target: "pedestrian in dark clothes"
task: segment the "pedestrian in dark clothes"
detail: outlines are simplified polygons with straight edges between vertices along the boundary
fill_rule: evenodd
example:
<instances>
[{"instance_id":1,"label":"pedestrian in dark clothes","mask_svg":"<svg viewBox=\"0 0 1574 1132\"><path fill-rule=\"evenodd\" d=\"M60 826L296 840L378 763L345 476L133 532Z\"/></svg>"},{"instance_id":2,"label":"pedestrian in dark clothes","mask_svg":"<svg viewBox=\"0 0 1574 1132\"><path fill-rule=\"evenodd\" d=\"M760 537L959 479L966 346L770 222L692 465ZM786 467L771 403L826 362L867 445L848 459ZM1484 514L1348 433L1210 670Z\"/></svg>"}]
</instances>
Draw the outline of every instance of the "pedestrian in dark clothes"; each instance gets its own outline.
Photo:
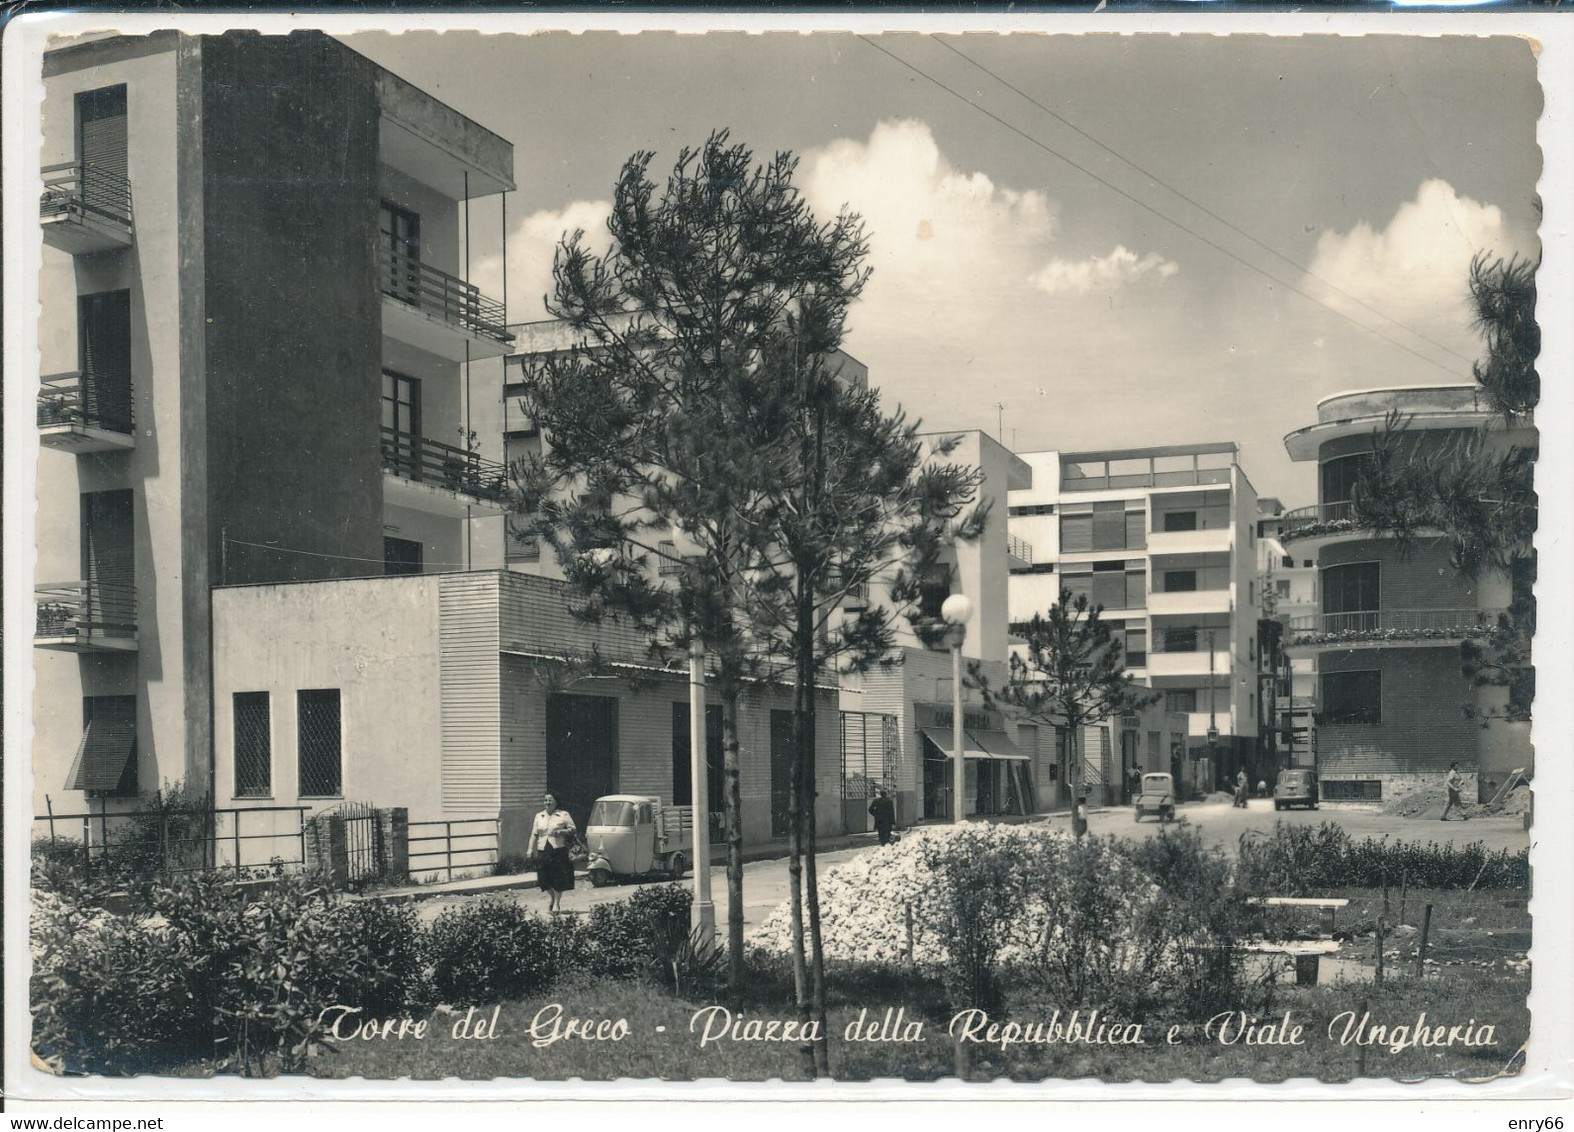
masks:
<instances>
[{"instance_id":1,"label":"pedestrian in dark clothes","mask_svg":"<svg viewBox=\"0 0 1574 1132\"><path fill-rule=\"evenodd\" d=\"M879 844L883 846L890 843L895 822L894 805L884 788L877 788L875 797L868 810L874 822Z\"/></svg>"}]
</instances>

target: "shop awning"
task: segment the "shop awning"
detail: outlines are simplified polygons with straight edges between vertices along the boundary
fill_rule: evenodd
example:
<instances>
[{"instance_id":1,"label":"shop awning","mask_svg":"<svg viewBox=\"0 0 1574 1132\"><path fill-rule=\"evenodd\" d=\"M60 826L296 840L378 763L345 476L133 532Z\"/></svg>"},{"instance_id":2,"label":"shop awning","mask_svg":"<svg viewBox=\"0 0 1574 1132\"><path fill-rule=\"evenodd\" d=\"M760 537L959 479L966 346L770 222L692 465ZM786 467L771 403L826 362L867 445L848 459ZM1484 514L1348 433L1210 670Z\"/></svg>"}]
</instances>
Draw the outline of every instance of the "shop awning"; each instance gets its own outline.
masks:
<instances>
[{"instance_id":1,"label":"shop awning","mask_svg":"<svg viewBox=\"0 0 1574 1132\"><path fill-rule=\"evenodd\" d=\"M125 709L101 706L95 708L93 718L85 728L66 788L72 790L113 791L118 788L128 763L134 757L136 740L134 710L128 705Z\"/></svg>"},{"instance_id":2,"label":"shop awning","mask_svg":"<svg viewBox=\"0 0 1574 1132\"><path fill-rule=\"evenodd\" d=\"M967 732L973 741L995 759L1029 761L1029 756L1020 750L1004 731L990 730L976 730Z\"/></svg>"},{"instance_id":3,"label":"shop awning","mask_svg":"<svg viewBox=\"0 0 1574 1132\"><path fill-rule=\"evenodd\" d=\"M939 727L923 727L920 732L947 757L953 757L954 736L951 729ZM993 757L989 752L981 747L971 732L964 731L964 757L970 759L989 759Z\"/></svg>"}]
</instances>

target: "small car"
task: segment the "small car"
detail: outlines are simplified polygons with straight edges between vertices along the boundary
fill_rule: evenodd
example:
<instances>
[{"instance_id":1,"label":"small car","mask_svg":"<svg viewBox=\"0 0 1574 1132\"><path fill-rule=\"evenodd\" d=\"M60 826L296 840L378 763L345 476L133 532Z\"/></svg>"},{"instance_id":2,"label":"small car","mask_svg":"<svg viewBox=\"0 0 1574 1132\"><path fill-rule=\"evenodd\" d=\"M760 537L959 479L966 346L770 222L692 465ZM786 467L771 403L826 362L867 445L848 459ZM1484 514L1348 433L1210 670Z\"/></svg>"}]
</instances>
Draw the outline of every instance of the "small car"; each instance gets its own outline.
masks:
<instances>
[{"instance_id":1,"label":"small car","mask_svg":"<svg viewBox=\"0 0 1574 1132\"><path fill-rule=\"evenodd\" d=\"M1308 769L1287 769L1279 772L1274 790L1274 810L1279 811L1296 806L1304 806L1310 809L1319 808L1318 786L1315 773Z\"/></svg>"},{"instance_id":2,"label":"small car","mask_svg":"<svg viewBox=\"0 0 1574 1132\"><path fill-rule=\"evenodd\" d=\"M1140 822L1145 814L1155 815L1163 822L1174 820L1176 811L1175 796L1172 774L1153 771L1142 776L1140 791L1134 802L1134 821Z\"/></svg>"},{"instance_id":3,"label":"small car","mask_svg":"<svg viewBox=\"0 0 1574 1132\"><path fill-rule=\"evenodd\" d=\"M685 835L692 832L690 807L662 806L659 796L605 795L596 801L588 818L585 833L588 852L587 875L593 886L602 887L620 878L643 878L655 876L671 880L681 879L686 869Z\"/></svg>"}]
</instances>

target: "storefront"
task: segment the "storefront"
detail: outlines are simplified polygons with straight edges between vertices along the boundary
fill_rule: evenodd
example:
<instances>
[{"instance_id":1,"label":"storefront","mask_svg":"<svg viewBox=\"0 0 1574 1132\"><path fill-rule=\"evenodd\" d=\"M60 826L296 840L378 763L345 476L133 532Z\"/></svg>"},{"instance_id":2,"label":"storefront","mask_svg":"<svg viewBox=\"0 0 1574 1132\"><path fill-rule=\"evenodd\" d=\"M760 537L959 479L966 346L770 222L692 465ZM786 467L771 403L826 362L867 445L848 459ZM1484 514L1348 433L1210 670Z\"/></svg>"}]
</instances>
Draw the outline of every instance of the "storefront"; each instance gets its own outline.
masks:
<instances>
[{"instance_id":1,"label":"storefront","mask_svg":"<svg viewBox=\"0 0 1574 1132\"><path fill-rule=\"evenodd\" d=\"M981 816L1026 815L1037 811L1030 755L1021 751L1005 730L1004 720L997 713L982 709L963 711L964 814ZM923 818L944 820L953 817L955 736L953 708L919 703L914 705L923 751Z\"/></svg>"}]
</instances>

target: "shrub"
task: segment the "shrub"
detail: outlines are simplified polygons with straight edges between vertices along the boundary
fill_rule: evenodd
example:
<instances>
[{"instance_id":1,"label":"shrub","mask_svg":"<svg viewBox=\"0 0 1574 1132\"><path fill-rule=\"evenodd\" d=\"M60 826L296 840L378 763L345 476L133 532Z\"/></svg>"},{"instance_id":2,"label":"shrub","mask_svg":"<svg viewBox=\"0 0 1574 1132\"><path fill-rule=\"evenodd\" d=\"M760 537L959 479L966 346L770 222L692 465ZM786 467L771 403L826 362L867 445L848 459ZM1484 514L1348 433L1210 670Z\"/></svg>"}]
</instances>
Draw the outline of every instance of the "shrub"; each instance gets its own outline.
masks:
<instances>
[{"instance_id":1,"label":"shrub","mask_svg":"<svg viewBox=\"0 0 1574 1132\"><path fill-rule=\"evenodd\" d=\"M997 1016L1004 1008L1004 996L998 970L1000 954L1011 928L1025 874L1025 861L1037 844L1017 838L1000 838L989 825L959 828L949 839L925 841L921 850L931 878L933 898L928 907L930 924L944 945L943 982L956 1007L973 1007Z\"/></svg>"},{"instance_id":2,"label":"shrub","mask_svg":"<svg viewBox=\"0 0 1574 1132\"><path fill-rule=\"evenodd\" d=\"M215 1057L218 1067L248 1074L302 1070L308 1049L323 1038L321 1018L325 1008L339 1003L386 1014L418 1005L425 985L418 923L409 907L347 900L289 876L257 892L210 873L153 888L152 905L163 923L92 908L64 894L35 894L33 1005L36 1049L68 1069L106 1073L156 1072L198 1057Z\"/></svg>"},{"instance_id":3,"label":"shrub","mask_svg":"<svg viewBox=\"0 0 1574 1132\"><path fill-rule=\"evenodd\" d=\"M561 929L553 936L545 922L509 899L492 897L446 909L435 920L428 933L428 953L434 991L442 1001L462 1005L489 1003L524 997L544 988L556 974L563 957L553 947L561 948L573 929Z\"/></svg>"},{"instance_id":4,"label":"shrub","mask_svg":"<svg viewBox=\"0 0 1574 1132\"><path fill-rule=\"evenodd\" d=\"M1404 876L1413 887L1436 888L1523 889L1529 885L1528 851L1488 850L1480 841L1464 845L1394 841L1370 838L1357 842L1339 827L1325 822L1316 829L1278 823L1271 834L1243 835L1238 858L1238 885L1250 892L1307 895L1339 888L1397 885Z\"/></svg>"},{"instance_id":5,"label":"shrub","mask_svg":"<svg viewBox=\"0 0 1574 1132\"><path fill-rule=\"evenodd\" d=\"M33 904L32 944L34 965L31 988L34 1051L66 1073L123 1074L145 1073L203 1052L201 1006L187 994L186 976L195 959L188 940L178 933L149 930L130 918L89 911L65 896L36 895Z\"/></svg>"},{"instance_id":6,"label":"shrub","mask_svg":"<svg viewBox=\"0 0 1574 1132\"><path fill-rule=\"evenodd\" d=\"M380 1017L417 1010L431 1004L434 995L426 971L424 931L412 904L367 899L336 902L329 915L328 929L341 940L347 959L345 966L331 975L332 1003L363 1008L366 1014Z\"/></svg>"}]
</instances>

